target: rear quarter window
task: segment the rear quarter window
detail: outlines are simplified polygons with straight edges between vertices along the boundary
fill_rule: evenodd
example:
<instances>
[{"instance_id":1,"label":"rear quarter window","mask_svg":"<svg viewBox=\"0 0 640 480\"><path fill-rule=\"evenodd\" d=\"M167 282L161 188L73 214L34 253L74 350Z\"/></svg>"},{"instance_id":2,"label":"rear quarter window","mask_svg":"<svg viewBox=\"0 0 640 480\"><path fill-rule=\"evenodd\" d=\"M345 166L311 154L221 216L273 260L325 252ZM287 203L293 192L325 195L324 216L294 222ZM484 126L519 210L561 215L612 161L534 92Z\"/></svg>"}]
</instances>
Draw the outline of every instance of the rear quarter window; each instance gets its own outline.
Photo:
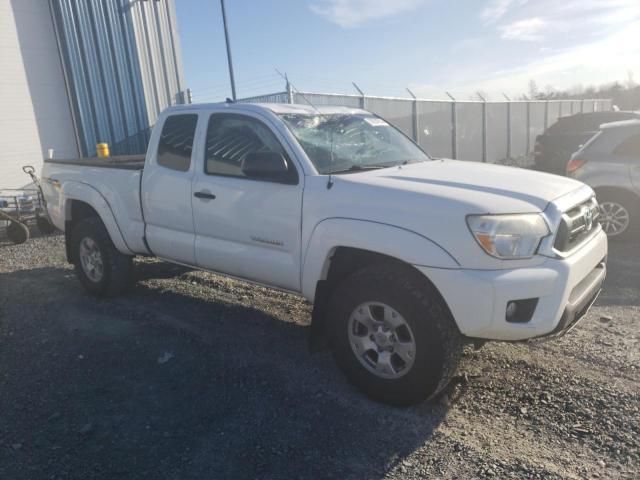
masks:
<instances>
[{"instance_id":1,"label":"rear quarter window","mask_svg":"<svg viewBox=\"0 0 640 480\"><path fill-rule=\"evenodd\" d=\"M602 143L604 134L603 131L599 131L587 140L581 148L580 151L585 152L590 151L597 150Z\"/></svg>"},{"instance_id":2,"label":"rear quarter window","mask_svg":"<svg viewBox=\"0 0 640 480\"><path fill-rule=\"evenodd\" d=\"M619 156L630 157L640 160L640 133L637 133L623 141L614 149L614 153Z\"/></svg>"}]
</instances>

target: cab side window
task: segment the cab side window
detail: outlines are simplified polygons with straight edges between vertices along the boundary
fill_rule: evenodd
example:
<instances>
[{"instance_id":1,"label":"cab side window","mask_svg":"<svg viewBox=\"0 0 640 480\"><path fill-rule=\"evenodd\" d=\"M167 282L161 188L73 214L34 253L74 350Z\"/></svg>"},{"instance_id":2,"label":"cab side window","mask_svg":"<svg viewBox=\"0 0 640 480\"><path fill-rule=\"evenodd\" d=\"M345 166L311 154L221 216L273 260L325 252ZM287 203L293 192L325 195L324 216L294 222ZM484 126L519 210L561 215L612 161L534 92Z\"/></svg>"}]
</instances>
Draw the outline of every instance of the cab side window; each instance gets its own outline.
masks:
<instances>
[{"instance_id":1,"label":"cab side window","mask_svg":"<svg viewBox=\"0 0 640 480\"><path fill-rule=\"evenodd\" d=\"M285 159L289 172L289 181L285 183L297 183L297 172L282 146L271 130L259 120L238 114L214 114L210 117L207 132L205 154L205 173L212 175L217 175L247 178L242 170L242 161L251 153L271 152L280 154Z\"/></svg>"},{"instance_id":2,"label":"cab side window","mask_svg":"<svg viewBox=\"0 0 640 480\"><path fill-rule=\"evenodd\" d=\"M191 156L198 115L194 114L182 114L168 116L163 126L157 152L157 161L158 165L174 170L185 172L189 170L191 162Z\"/></svg>"}]
</instances>

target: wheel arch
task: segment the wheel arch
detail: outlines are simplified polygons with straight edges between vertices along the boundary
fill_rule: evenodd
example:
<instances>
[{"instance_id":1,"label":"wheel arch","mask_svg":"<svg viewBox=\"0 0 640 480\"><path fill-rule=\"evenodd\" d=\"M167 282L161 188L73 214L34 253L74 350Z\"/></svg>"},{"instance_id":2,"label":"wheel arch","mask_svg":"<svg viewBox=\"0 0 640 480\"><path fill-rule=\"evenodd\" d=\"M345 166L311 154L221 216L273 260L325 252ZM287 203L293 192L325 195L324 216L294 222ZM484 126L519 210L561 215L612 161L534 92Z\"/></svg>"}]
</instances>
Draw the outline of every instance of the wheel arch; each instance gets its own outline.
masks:
<instances>
[{"instance_id":1,"label":"wheel arch","mask_svg":"<svg viewBox=\"0 0 640 480\"><path fill-rule=\"evenodd\" d=\"M640 202L640 195L628 188L623 187L619 186L601 186L597 187L592 187L596 195L596 199L600 201L602 197L606 197L608 195L619 196L635 200L636 202Z\"/></svg>"},{"instance_id":2,"label":"wheel arch","mask_svg":"<svg viewBox=\"0 0 640 480\"><path fill-rule=\"evenodd\" d=\"M69 250L69 236L76 223L85 218L94 217L99 218L104 225L115 247L122 253L130 255L135 253L129 248L116 220L114 213L106 199L94 188L84 184L74 183L65 185L65 201L64 205L65 231L65 236L67 247L67 260L71 262L71 256Z\"/></svg>"},{"instance_id":3,"label":"wheel arch","mask_svg":"<svg viewBox=\"0 0 640 480\"><path fill-rule=\"evenodd\" d=\"M317 224L310 236L303 260L303 267L301 271L301 289L303 294L309 301L314 302L317 281L327 280L336 252L352 251L367 252L377 258L391 258L408 265L416 265L443 268L460 268L459 264L452 255L441 246L425 236L404 228L377 222L343 218L331 218Z\"/></svg>"},{"instance_id":4,"label":"wheel arch","mask_svg":"<svg viewBox=\"0 0 640 480\"><path fill-rule=\"evenodd\" d=\"M333 291L342 280L359 269L372 265L393 264L403 268L418 281L432 288L439 296L451 315L447 302L435 284L413 265L423 263L430 263L434 266L445 268L459 268L458 264L454 258L437 244L415 233L392 226L360 221L350 221L352 225L348 225L343 221L333 222L329 225L324 225L320 231L316 228L308 247L302 275L303 295L313 302L310 344L311 351L324 350L327 346L327 337L325 316L328 301ZM420 252L421 261L416 261L416 252ZM329 244L332 239L335 243Z\"/></svg>"}]
</instances>

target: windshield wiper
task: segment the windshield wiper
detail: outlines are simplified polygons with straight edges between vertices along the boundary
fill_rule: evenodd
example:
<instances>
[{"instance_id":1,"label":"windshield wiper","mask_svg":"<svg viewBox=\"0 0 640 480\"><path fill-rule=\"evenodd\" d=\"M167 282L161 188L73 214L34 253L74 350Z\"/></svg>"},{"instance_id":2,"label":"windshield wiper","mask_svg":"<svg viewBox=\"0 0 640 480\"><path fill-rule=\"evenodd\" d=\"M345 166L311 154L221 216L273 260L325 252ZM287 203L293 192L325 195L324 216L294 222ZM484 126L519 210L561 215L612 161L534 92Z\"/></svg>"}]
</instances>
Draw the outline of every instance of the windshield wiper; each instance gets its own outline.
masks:
<instances>
[{"instance_id":1,"label":"windshield wiper","mask_svg":"<svg viewBox=\"0 0 640 480\"><path fill-rule=\"evenodd\" d=\"M378 165L352 165L350 168L343 169L327 172L328 175L336 174L356 172L381 169L384 168L388 168L388 166Z\"/></svg>"}]
</instances>

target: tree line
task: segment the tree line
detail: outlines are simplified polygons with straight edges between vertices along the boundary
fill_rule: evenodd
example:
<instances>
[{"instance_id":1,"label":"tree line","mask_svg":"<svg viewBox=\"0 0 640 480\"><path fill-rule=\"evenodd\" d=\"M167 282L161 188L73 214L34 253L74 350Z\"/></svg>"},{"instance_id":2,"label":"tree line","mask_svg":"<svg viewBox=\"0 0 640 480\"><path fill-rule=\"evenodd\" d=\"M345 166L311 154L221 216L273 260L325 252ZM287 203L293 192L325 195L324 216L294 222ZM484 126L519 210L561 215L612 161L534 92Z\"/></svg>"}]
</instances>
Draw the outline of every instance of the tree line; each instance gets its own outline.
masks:
<instances>
[{"instance_id":1,"label":"tree line","mask_svg":"<svg viewBox=\"0 0 640 480\"><path fill-rule=\"evenodd\" d=\"M541 90L533 79L529 81L529 88L528 95L523 95L521 99L551 100L594 98L612 99L612 103L621 110L640 110L640 85L634 81L633 74L629 71L627 80L624 82L615 82L598 86L590 86L586 87L579 85L566 90L558 90L549 85Z\"/></svg>"}]
</instances>

